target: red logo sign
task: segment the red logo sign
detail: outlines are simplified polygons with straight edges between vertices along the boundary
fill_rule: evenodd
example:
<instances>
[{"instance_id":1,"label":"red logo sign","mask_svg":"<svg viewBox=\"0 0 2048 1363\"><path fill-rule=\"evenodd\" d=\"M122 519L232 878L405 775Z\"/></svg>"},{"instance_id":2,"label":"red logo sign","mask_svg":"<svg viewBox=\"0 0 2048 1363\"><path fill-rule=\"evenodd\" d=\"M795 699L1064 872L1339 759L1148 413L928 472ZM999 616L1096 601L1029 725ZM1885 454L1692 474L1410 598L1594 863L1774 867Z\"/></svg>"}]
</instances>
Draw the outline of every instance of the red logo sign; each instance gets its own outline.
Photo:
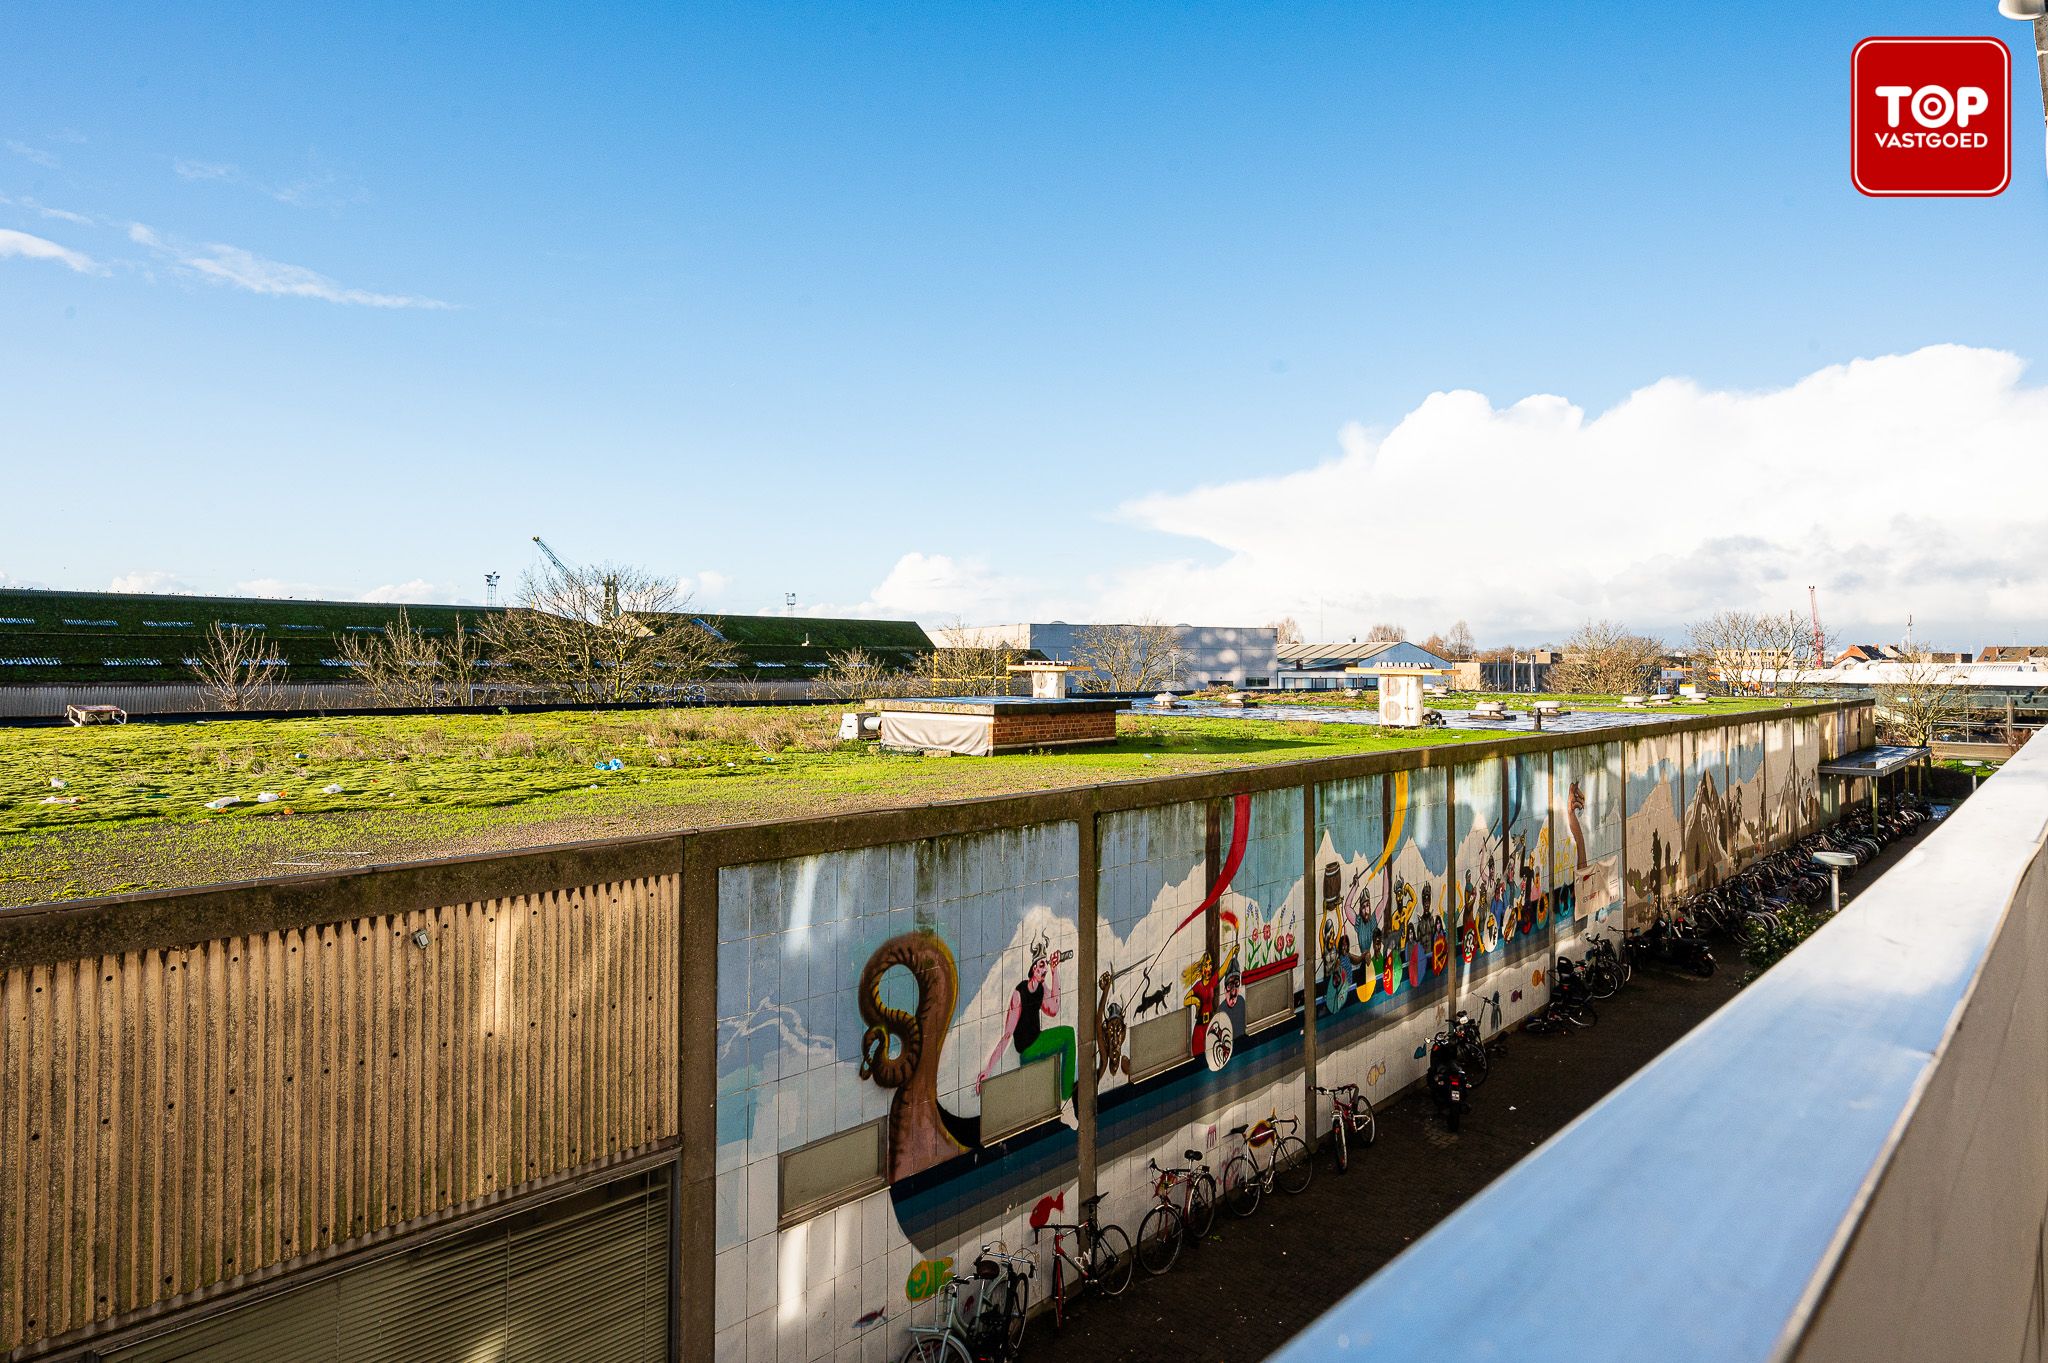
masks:
<instances>
[{"instance_id":1,"label":"red logo sign","mask_svg":"<svg viewBox=\"0 0 2048 1363\"><path fill-rule=\"evenodd\" d=\"M1992 196L2004 191L2010 179L2010 57L2004 43L1991 37L1872 37L1859 42L1852 55L1852 176L1857 189L1870 196Z\"/></svg>"}]
</instances>

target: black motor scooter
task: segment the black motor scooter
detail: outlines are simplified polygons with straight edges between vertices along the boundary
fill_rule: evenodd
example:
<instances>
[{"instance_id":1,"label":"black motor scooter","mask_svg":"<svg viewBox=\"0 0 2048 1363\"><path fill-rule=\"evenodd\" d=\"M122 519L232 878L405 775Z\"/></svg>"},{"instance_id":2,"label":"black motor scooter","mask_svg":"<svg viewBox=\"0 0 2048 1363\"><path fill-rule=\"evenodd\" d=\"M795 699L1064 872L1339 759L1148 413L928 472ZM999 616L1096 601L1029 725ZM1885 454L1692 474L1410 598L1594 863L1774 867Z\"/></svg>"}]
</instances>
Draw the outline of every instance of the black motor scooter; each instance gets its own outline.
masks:
<instances>
[{"instance_id":1,"label":"black motor scooter","mask_svg":"<svg viewBox=\"0 0 2048 1363\"><path fill-rule=\"evenodd\" d=\"M1446 1030L1437 1034L1430 1043L1429 1064L1426 1082L1434 1102L1444 1112L1448 1131L1458 1132L1462 1111L1468 1105L1471 1088L1466 1069L1460 1057L1458 1039L1452 1031Z\"/></svg>"}]
</instances>

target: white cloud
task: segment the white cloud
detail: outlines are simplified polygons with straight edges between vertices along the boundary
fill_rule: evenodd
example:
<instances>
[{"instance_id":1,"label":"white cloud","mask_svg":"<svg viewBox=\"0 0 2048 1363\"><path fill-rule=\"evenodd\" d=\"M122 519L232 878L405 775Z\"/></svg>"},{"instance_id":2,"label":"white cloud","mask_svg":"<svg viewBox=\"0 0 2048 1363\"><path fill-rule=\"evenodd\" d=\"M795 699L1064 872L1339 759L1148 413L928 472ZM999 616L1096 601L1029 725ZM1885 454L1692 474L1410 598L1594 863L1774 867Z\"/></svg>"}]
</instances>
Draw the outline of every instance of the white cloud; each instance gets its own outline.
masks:
<instances>
[{"instance_id":1,"label":"white cloud","mask_svg":"<svg viewBox=\"0 0 2048 1363\"><path fill-rule=\"evenodd\" d=\"M43 589L48 587L47 583L37 579L21 578L4 571L0 571L0 587L20 589Z\"/></svg>"},{"instance_id":2,"label":"white cloud","mask_svg":"<svg viewBox=\"0 0 2048 1363\"><path fill-rule=\"evenodd\" d=\"M1021 579L998 574L979 559L911 551L902 555L864 601L855 605L822 605L806 608L809 613L858 617L910 618L941 623L957 618L979 623L1030 617L1018 614L1017 603L1026 588Z\"/></svg>"},{"instance_id":3,"label":"white cloud","mask_svg":"<svg viewBox=\"0 0 2048 1363\"><path fill-rule=\"evenodd\" d=\"M318 584L288 581L274 578L262 578L237 582L234 587L234 594L268 598L331 599L335 594Z\"/></svg>"},{"instance_id":4,"label":"white cloud","mask_svg":"<svg viewBox=\"0 0 2048 1363\"><path fill-rule=\"evenodd\" d=\"M261 295L311 298L339 304L380 308L446 309L453 306L440 300L410 295L387 294L346 287L312 269L267 259L239 247L217 243L196 247L173 245L144 224L134 223L129 230L130 240L174 261L180 267L214 282Z\"/></svg>"},{"instance_id":5,"label":"white cloud","mask_svg":"<svg viewBox=\"0 0 2048 1363\"><path fill-rule=\"evenodd\" d=\"M1759 392L1713 391L1676 377L1649 385L1593 419L1563 398L1541 394L1499 409L1474 391L1433 393L1381 439L1353 426L1339 434L1340 457L1311 469L1137 499L1121 509L1131 522L1215 545L1223 558L1154 564L1111 580L1096 613L1249 624L1288 614L1340 638L1388 618L1422 634L1464 617L1482 636L1561 639L1584 618L1607 617L1677 635L1685 622L1724 607L1805 611L1807 584L1817 584L1828 622L1847 631L1895 639L1912 613L1919 638L1963 646L2048 624L2048 389L2021 385L2022 361L2005 352L1948 345L1825 368L1785 388Z\"/></svg>"},{"instance_id":6,"label":"white cloud","mask_svg":"<svg viewBox=\"0 0 2048 1363\"><path fill-rule=\"evenodd\" d=\"M7 140L4 144L8 151L38 166L48 169L57 169L61 164L54 154L15 140Z\"/></svg>"},{"instance_id":7,"label":"white cloud","mask_svg":"<svg viewBox=\"0 0 2048 1363\"><path fill-rule=\"evenodd\" d=\"M402 583L381 585L361 593L359 599L366 602L418 604L452 604L458 601L458 595L452 590L421 579L415 579Z\"/></svg>"},{"instance_id":8,"label":"white cloud","mask_svg":"<svg viewBox=\"0 0 2048 1363\"><path fill-rule=\"evenodd\" d=\"M168 570L138 570L118 575L110 581L106 590L112 592L135 593L189 593L195 590L190 583Z\"/></svg>"},{"instance_id":9,"label":"white cloud","mask_svg":"<svg viewBox=\"0 0 2048 1363\"><path fill-rule=\"evenodd\" d=\"M0 204L19 207L49 219L58 220L84 226L95 226L95 220L88 215L46 205L29 196L12 197L0 194Z\"/></svg>"},{"instance_id":10,"label":"white cloud","mask_svg":"<svg viewBox=\"0 0 2048 1363\"><path fill-rule=\"evenodd\" d=\"M75 272L93 274L105 273L105 269L90 257L40 237L10 229L0 229L0 258L12 257L25 259L49 261L63 265Z\"/></svg>"},{"instance_id":11,"label":"white cloud","mask_svg":"<svg viewBox=\"0 0 2048 1363\"><path fill-rule=\"evenodd\" d=\"M677 580L677 590L694 605L701 608L712 604L721 598L731 585L731 577L718 571L706 569L693 576L683 576Z\"/></svg>"},{"instance_id":12,"label":"white cloud","mask_svg":"<svg viewBox=\"0 0 2048 1363\"><path fill-rule=\"evenodd\" d=\"M173 172L181 178L191 181L202 181L228 179L237 176L237 168L230 164L205 162L178 157L172 164Z\"/></svg>"}]
</instances>

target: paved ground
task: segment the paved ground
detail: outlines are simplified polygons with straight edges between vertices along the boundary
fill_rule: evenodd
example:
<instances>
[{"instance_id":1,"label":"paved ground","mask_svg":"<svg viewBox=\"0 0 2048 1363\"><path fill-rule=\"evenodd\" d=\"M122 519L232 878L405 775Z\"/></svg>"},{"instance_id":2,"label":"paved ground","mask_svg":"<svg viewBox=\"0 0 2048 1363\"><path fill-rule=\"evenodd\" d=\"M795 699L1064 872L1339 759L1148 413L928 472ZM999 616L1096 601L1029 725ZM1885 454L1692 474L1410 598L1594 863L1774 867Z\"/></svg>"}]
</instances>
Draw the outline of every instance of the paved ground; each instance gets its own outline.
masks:
<instances>
[{"instance_id":1,"label":"paved ground","mask_svg":"<svg viewBox=\"0 0 2048 1363\"><path fill-rule=\"evenodd\" d=\"M1320 1154L1313 1183L1303 1196L1270 1194L1248 1221L1220 1216L1213 1236L1161 1278L1139 1273L1131 1289L1119 1300L1089 1300L1057 1334L1046 1316L1032 1322L1023 1363L1207 1363L1244 1363L1265 1357L1475 1193L1733 997L1745 968L1732 945L1715 944L1721 970L1707 982L1641 968L1619 996L1599 1005L1599 1024L1569 1037L1531 1037L1513 1032L1455 1137L1446 1132L1424 1093L1412 1091L1380 1113L1378 1141L1340 1177ZM1877 862L1844 879L1845 895L1881 873L1911 846L1897 843Z\"/></svg>"}]
</instances>

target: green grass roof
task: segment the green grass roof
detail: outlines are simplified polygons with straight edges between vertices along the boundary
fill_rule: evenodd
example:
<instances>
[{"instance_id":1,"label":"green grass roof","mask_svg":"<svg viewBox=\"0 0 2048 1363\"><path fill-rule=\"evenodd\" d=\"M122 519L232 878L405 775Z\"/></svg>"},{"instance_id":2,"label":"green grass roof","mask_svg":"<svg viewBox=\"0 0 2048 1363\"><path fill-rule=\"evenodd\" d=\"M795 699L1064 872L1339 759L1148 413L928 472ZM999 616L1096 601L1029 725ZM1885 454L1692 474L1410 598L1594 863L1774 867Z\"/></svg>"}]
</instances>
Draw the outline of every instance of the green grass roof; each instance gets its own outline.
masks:
<instances>
[{"instance_id":1,"label":"green grass roof","mask_svg":"<svg viewBox=\"0 0 2048 1363\"><path fill-rule=\"evenodd\" d=\"M185 682L191 679L185 659L197 655L201 641L214 622L258 628L289 667L289 679L302 682L347 681L349 670L331 664L338 652L337 637L352 631L381 631L404 609L413 625L433 636L450 632L459 619L472 632L503 608L207 596L0 589L0 684ZM893 666L905 667L933 646L921 627L909 621L706 614L700 617L738 648L742 665L733 672L773 679L815 673L833 653L861 647Z\"/></svg>"}]
</instances>

